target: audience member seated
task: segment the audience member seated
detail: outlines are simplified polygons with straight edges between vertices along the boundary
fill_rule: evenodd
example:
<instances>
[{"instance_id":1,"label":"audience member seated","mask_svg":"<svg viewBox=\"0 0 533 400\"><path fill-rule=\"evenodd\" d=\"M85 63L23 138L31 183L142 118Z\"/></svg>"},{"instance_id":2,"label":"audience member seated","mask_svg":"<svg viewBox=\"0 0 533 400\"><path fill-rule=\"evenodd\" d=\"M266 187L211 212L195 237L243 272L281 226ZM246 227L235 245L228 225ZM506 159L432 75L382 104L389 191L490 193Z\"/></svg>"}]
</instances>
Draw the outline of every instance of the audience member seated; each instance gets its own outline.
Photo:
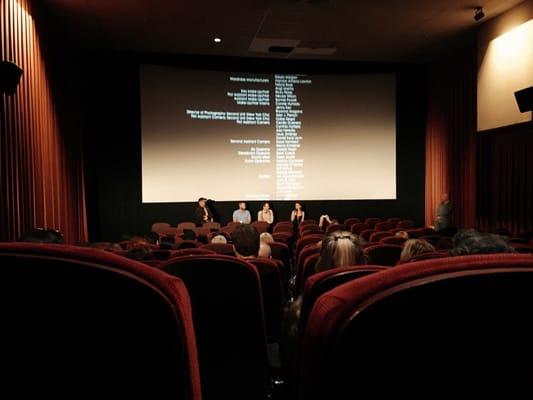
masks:
<instances>
[{"instance_id":1,"label":"audience member seated","mask_svg":"<svg viewBox=\"0 0 533 400\"><path fill-rule=\"evenodd\" d=\"M20 242L43 243L58 244L63 243L63 236L58 230L39 228L34 229L34 230L24 233L19 240Z\"/></svg>"},{"instance_id":2,"label":"audience member seated","mask_svg":"<svg viewBox=\"0 0 533 400\"><path fill-rule=\"evenodd\" d=\"M247 259L254 258L258 257L260 246L260 241L259 234L253 226L246 224L236 226L232 233L232 238L235 254L237 258L242 259Z\"/></svg>"},{"instance_id":3,"label":"audience member seated","mask_svg":"<svg viewBox=\"0 0 533 400\"><path fill-rule=\"evenodd\" d=\"M315 268L315 272L321 272L329 269L346 267L366 264L365 256L363 251L362 240L359 236L347 231L335 231L325 237L322 241L320 255ZM282 346L283 357L285 361L290 363L297 358L296 349L297 344L299 320L303 297L300 295L286 310L283 327L284 336Z\"/></svg>"},{"instance_id":4,"label":"audience member seated","mask_svg":"<svg viewBox=\"0 0 533 400\"><path fill-rule=\"evenodd\" d=\"M260 242L268 244L272 243L275 241L272 235L273 234L271 234L267 232L264 232L260 234Z\"/></svg>"},{"instance_id":5,"label":"audience member seated","mask_svg":"<svg viewBox=\"0 0 533 400\"><path fill-rule=\"evenodd\" d=\"M193 230L189 229L185 229L182 236L183 240L188 240L193 241L197 239L197 235L196 234Z\"/></svg>"},{"instance_id":6,"label":"audience member seated","mask_svg":"<svg viewBox=\"0 0 533 400\"><path fill-rule=\"evenodd\" d=\"M227 244L227 240L225 236L220 234L218 234L211 239L211 243L214 243Z\"/></svg>"},{"instance_id":7,"label":"audience member seated","mask_svg":"<svg viewBox=\"0 0 533 400\"><path fill-rule=\"evenodd\" d=\"M262 205L261 210L258 212L257 221L267 222L268 224L272 224L274 221L274 214L272 209L270 209L270 206L268 202L264 202Z\"/></svg>"},{"instance_id":8,"label":"audience member seated","mask_svg":"<svg viewBox=\"0 0 533 400\"><path fill-rule=\"evenodd\" d=\"M365 261L362 244L363 246L362 240L359 236L347 231L336 231L326 236L322 241L320 255L315 268L317 273L325 270L333 268L351 266L365 264Z\"/></svg>"},{"instance_id":9,"label":"audience member seated","mask_svg":"<svg viewBox=\"0 0 533 400\"><path fill-rule=\"evenodd\" d=\"M319 219L319 227L323 230L325 230L327 227L328 226L332 224L337 224L339 223L337 219L332 219L326 214L322 215L321 215Z\"/></svg>"},{"instance_id":10,"label":"audience member seated","mask_svg":"<svg viewBox=\"0 0 533 400\"><path fill-rule=\"evenodd\" d=\"M428 242L424 240L420 239L408 239L405 243L402 251L400 257L400 262L405 262L415 256L426 253L436 251L435 247Z\"/></svg>"},{"instance_id":11,"label":"audience member seated","mask_svg":"<svg viewBox=\"0 0 533 400\"><path fill-rule=\"evenodd\" d=\"M260 242L260 246L258 254L258 258L265 258L270 259L272 256L271 248L270 245L264 242Z\"/></svg>"},{"instance_id":12,"label":"audience member seated","mask_svg":"<svg viewBox=\"0 0 533 400\"><path fill-rule=\"evenodd\" d=\"M409 234L405 231L399 231L397 232L396 232L395 236L405 239L409 239Z\"/></svg>"},{"instance_id":13,"label":"audience member seated","mask_svg":"<svg viewBox=\"0 0 533 400\"><path fill-rule=\"evenodd\" d=\"M454 237L453 242L454 246L450 253L456 256L462 255L481 254L504 253L512 253L516 252L505 237L499 235L487 233L481 233L473 229L469 229L458 232Z\"/></svg>"},{"instance_id":14,"label":"audience member seated","mask_svg":"<svg viewBox=\"0 0 533 400\"><path fill-rule=\"evenodd\" d=\"M251 222L251 216L250 212L246 209L246 203L242 201L238 203L239 208L233 212L233 223L250 224Z\"/></svg>"}]
</instances>

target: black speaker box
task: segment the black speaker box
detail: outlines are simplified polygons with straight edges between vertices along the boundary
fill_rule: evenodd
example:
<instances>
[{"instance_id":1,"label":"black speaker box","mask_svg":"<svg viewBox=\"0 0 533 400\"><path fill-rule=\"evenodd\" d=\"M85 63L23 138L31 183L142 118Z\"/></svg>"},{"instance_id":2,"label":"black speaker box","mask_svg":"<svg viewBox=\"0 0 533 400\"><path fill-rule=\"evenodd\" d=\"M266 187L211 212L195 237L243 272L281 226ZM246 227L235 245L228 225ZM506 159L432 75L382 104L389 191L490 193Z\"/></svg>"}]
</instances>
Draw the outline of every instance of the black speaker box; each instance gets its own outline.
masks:
<instances>
[{"instance_id":1,"label":"black speaker box","mask_svg":"<svg viewBox=\"0 0 533 400\"><path fill-rule=\"evenodd\" d=\"M514 94L519 108L521 113L522 112L533 111L533 85L532 87L526 88L515 92Z\"/></svg>"}]
</instances>

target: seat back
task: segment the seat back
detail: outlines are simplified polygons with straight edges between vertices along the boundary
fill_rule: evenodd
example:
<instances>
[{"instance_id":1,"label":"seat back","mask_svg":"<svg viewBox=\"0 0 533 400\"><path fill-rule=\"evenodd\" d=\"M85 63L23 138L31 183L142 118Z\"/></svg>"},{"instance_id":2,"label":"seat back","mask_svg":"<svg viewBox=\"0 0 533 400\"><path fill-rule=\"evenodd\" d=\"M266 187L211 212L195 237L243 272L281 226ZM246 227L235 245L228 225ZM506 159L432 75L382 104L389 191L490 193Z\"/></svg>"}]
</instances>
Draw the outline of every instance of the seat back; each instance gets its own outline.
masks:
<instances>
[{"instance_id":1,"label":"seat back","mask_svg":"<svg viewBox=\"0 0 533 400\"><path fill-rule=\"evenodd\" d=\"M202 224L202 228L208 231L215 230L220 230L221 228L221 226L219 222L205 222Z\"/></svg>"},{"instance_id":2,"label":"seat back","mask_svg":"<svg viewBox=\"0 0 533 400\"><path fill-rule=\"evenodd\" d=\"M377 266L365 265L363 266L354 266L350 267L336 268L314 274L308 278L305 282L300 313L299 326L298 332L301 339L303 335L308 317L317 299L323 294L342 284L370 274L388 269L390 267L382 266Z\"/></svg>"},{"instance_id":3,"label":"seat back","mask_svg":"<svg viewBox=\"0 0 533 400\"><path fill-rule=\"evenodd\" d=\"M222 243L209 243L201 246L200 247L201 249L205 249L210 250L218 254L228 255L230 256L234 256L235 254L234 248L232 244Z\"/></svg>"},{"instance_id":4,"label":"seat back","mask_svg":"<svg viewBox=\"0 0 533 400\"><path fill-rule=\"evenodd\" d=\"M386 221L384 222L379 222L375 224L375 229L379 231L387 231L394 228L395 226L390 222Z\"/></svg>"},{"instance_id":5,"label":"seat back","mask_svg":"<svg viewBox=\"0 0 533 400\"><path fill-rule=\"evenodd\" d=\"M497 390L516 390L530 394L531 360L533 356L533 326L530 322L531 308L533 301L533 260L531 256L518 254L493 254L480 256L466 256L420 262L389 269L339 286L321 296L316 302L309 317L304 337L301 364L302 372L301 399L356 398L371 389L374 395L392 394L412 398L427 398L428 391L439 387L447 393L480 394Z\"/></svg>"},{"instance_id":6,"label":"seat back","mask_svg":"<svg viewBox=\"0 0 533 400\"><path fill-rule=\"evenodd\" d=\"M380 243L387 244L392 244L399 245L403 246L407 239L401 237L393 236L388 236L380 239Z\"/></svg>"},{"instance_id":7,"label":"seat back","mask_svg":"<svg viewBox=\"0 0 533 400\"><path fill-rule=\"evenodd\" d=\"M381 244L376 245L368 247L363 250L368 260L368 264L388 266L393 266L397 264L400 258L401 253L403 248L399 245Z\"/></svg>"},{"instance_id":8,"label":"seat back","mask_svg":"<svg viewBox=\"0 0 533 400\"><path fill-rule=\"evenodd\" d=\"M193 222L181 222L177 224L177 230L180 232L182 232L187 229L191 230L195 230L196 228L196 224Z\"/></svg>"},{"instance_id":9,"label":"seat back","mask_svg":"<svg viewBox=\"0 0 533 400\"><path fill-rule=\"evenodd\" d=\"M326 233L330 234L331 233L337 231L342 231L346 229L345 225L343 224L329 224L326 229Z\"/></svg>"},{"instance_id":10,"label":"seat back","mask_svg":"<svg viewBox=\"0 0 533 400\"><path fill-rule=\"evenodd\" d=\"M22 398L44 398L69 399L78 397L80 393L91 398L100 398L104 392L109 397L124 398L200 399L199 370L189 297L182 281L140 263L99 250L71 246L18 243L1 243L0 248L0 261L3 286L1 292L2 337L1 350L3 365L3 390L15 393Z\"/></svg>"},{"instance_id":11,"label":"seat back","mask_svg":"<svg viewBox=\"0 0 533 400\"><path fill-rule=\"evenodd\" d=\"M170 224L165 222L157 222L152 224L151 231L159 234L160 235L165 234L166 231L171 228Z\"/></svg>"},{"instance_id":12,"label":"seat back","mask_svg":"<svg viewBox=\"0 0 533 400\"><path fill-rule=\"evenodd\" d=\"M267 232L269 229L270 225L268 222L262 221L255 221L250 225L254 226L259 233Z\"/></svg>"},{"instance_id":13,"label":"seat back","mask_svg":"<svg viewBox=\"0 0 533 400\"><path fill-rule=\"evenodd\" d=\"M361 232L370 228L368 224L364 223L356 223L351 225L350 231L355 234L359 235Z\"/></svg>"},{"instance_id":14,"label":"seat back","mask_svg":"<svg viewBox=\"0 0 533 400\"><path fill-rule=\"evenodd\" d=\"M256 266L259 273L263 298L263 304L267 336L269 343L279 339L281 331L281 322L284 300L282 276L282 272L277 264L274 260L263 258L255 258L246 260Z\"/></svg>"},{"instance_id":15,"label":"seat back","mask_svg":"<svg viewBox=\"0 0 533 400\"><path fill-rule=\"evenodd\" d=\"M365 223L371 228L374 228L377 223L381 222L381 218L374 217L370 217L365 219Z\"/></svg>"},{"instance_id":16,"label":"seat back","mask_svg":"<svg viewBox=\"0 0 533 400\"><path fill-rule=\"evenodd\" d=\"M194 324L196 334L202 382L202 391L205 399L256 399L265 398L267 387L268 368L261 288L259 275L254 265L230 256L218 255L205 256L200 255L171 259L161 266L162 271L181 278L187 287L192 305Z\"/></svg>"},{"instance_id":17,"label":"seat back","mask_svg":"<svg viewBox=\"0 0 533 400\"><path fill-rule=\"evenodd\" d=\"M344 222L344 224L347 230L350 230L351 226L355 224L355 223L359 223L361 222L359 218L351 217L352 218L347 218Z\"/></svg>"},{"instance_id":18,"label":"seat back","mask_svg":"<svg viewBox=\"0 0 533 400\"><path fill-rule=\"evenodd\" d=\"M301 273L297 275L296 280L295 291L297 295L302 291L306 281L308 277L314 274L316 271L315 267L320 255L319 253L314 253L307 256L303 261L302 267L300 271Z\"/></svg>"}]
</instances>

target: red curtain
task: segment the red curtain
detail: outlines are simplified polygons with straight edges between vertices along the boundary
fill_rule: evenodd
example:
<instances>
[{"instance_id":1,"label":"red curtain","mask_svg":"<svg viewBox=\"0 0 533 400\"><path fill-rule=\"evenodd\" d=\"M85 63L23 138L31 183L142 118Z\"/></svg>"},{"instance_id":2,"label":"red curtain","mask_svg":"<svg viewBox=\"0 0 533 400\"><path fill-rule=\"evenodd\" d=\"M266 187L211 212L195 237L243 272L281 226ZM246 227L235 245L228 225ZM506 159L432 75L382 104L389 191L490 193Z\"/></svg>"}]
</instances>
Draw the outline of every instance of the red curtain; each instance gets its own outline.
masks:
<instances>
[{"instance_id":1,"label":"red curtain","mask_svg":"<svg viewBox=\"0 0 533 400\"><path fill-rule=\"evenodd\" d=\"M45 227L58 229L63 232L68 243L74 243L87 240L87 225L86 221L82 155L80 134L76 131L61 128L56 107L57 102L49 83L47 52L43 51L41 39L32 12L31 5L28 0L0 0L1 44L1 59L11 61L20 66L24 72L16 94L12 96L1 95L0 112L0 241L16 240L22 233L35 227Z\"/></svg>"},{"instance_id":2,"label":"red curtain","mask_svg":"<svg viewBox=\"0 0 533 400\"><path fill-rule=\"evenodd\" d=\"M492 131L482 132L478 134L479 143L478 148L478 219L480 228L486 230L501 228L505 228L515 232L522 232L533 230L533 122L496 129Z\"/></svg>"},{"instance_id":3,"label":"red curtain","mask_svg":"<svg viewBox=\"0 0 533 400\"><path fill-rule=\"evenodd\" d=\"M436 217L436 209L444 193L448 193L454 209L452 219L454 225L460 227L474 227L476 222L476 149L475 145L477 100L476 95L476 70L477 66L475 45L467 45L463 49L431 66L428 77L428 111L426 135L425 219L426 225L433 225Z\"/></svg>"}]
</instances>

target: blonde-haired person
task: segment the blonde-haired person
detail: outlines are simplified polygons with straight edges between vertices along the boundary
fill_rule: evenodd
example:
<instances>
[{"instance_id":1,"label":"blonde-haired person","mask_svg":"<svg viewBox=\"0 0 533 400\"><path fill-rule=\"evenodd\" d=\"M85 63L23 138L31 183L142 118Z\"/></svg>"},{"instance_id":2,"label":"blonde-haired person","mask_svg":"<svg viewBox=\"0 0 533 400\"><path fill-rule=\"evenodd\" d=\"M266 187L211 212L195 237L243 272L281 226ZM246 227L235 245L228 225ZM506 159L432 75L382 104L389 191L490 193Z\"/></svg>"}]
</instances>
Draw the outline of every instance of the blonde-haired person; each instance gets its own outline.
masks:
<instances>
[{"instance_id":1,"label":"blonde-haired person","mask_svg":"<svg viewBox=\"0 0 533 400\"><path fill-rule=\"evenodd\" d=\"M435 247L428 242L422 239L408 239L404 244L404 246L400 256L400 262L405 262L415 256L426 253L435 251Z\"/></svg>"},{"instance_id":2,"label":"blonde-haired person","mask_svg":"<svg viewBox=\"0 0 533 400\"><path fill-rule=\"evenodd\" d=\"M319 258L315 267L315 272L321 272L329 269L346 267L366 264L366 260L363 251L363 241L359 236L347 231L335 231L325 237L321 243L321 250ZM284 331L282 349L283 347L283 358L289 362L295 357L294 350L297 347L298 327L303 297L301 295L287 308L285 316L283 330Z\"/></svg>"},{"instance_id":3,"label":"blonde-haired person","mask_svg":"<svg viewBox=\"0 0 533 400\"><path fill-rule=\"evenodd\" d=\"M323 238L321 245L321 251L320 256L315 267L315 272L321 272L332 268L345 267L364 264L366 262L363 251L362 240L359 236L347 231L335 231Z\"/></svg>"},{"instance_id":4,"label":"blonde-haired person","mask_svg":"<svg viewBox=\"0 0 533 400\"><path fill-rule=\"evenodd\" d=\"M271 234L267 232L264 232L260 234L260 242L263 243L269 244L274 242L275 241L272 235L273 234Z\"/></svg>"}]
</instances>

